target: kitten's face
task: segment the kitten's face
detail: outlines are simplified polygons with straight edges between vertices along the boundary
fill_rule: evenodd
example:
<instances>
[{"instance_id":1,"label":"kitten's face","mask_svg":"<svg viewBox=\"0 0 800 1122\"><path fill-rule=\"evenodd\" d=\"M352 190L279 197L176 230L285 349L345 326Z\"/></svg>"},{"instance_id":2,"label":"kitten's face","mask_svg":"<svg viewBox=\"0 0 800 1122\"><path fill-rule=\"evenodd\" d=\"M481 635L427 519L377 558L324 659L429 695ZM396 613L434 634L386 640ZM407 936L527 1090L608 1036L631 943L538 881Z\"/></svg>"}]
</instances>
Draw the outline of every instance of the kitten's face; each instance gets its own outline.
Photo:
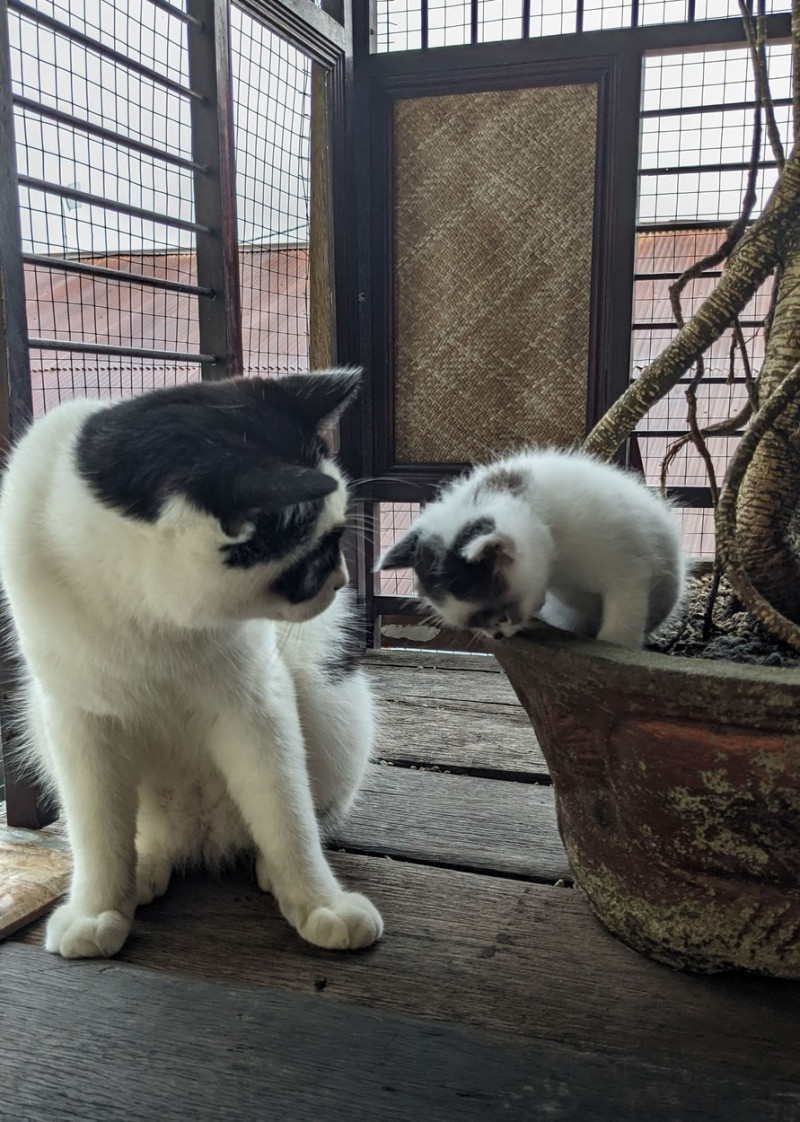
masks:
<instances>
[{"instance_id":1,"label":"kitten's face","mask_svg":"<svg viewBox=\"0 0 800 1122\"><path fill-rule=\"evenodd\" d=\"M428 506L406 536L381 559L378 569L413 568L417 590L446 625L456 629L470 629L498 639L509 636L520 630L541 609L546 589L546 560L535 555L511 533L500 531L492 515L483 514L460 524L456 523L445 502Z\"/></svg>"},{"instance_id":2,"label":"kitten's face","mask_svg":"<svg viewBox=\"0 0 800 1122\"><path fill-rule=\"evenodd\" d=\"M319 433L346 407L358 391L359 375L349 370L288 377L274 381L247 379L187 386L148 394L94 413L85 424L76 448L77 471L101 503L140 528L146 552L149 608L184 627L201 627L231 619L270 618L300 622L323 612L348 580L341 548L347 513L346 484Z\"/></svg>"}]
</instances>

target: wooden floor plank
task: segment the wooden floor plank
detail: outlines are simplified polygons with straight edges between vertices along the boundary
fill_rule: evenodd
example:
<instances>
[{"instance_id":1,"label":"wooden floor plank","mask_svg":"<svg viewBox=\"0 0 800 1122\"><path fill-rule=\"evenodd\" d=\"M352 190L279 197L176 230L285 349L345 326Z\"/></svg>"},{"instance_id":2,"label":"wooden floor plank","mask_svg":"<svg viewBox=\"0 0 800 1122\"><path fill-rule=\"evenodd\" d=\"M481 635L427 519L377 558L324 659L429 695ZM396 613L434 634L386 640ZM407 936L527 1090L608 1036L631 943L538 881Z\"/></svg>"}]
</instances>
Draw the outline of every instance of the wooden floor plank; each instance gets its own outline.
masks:
<instances>
[{"instance_id":1,"label":"wooden floor plank","mask_svg":"<svg viewBox=\"0 0 800 1122\"><path fill-rule=\"evenodd\" d=\"M363 791L344 825L335 833L334 844L366 853L395 856L466 869L491 871L555 882L572 876L558 831L552 787L375 765L368 768Z\"/></svg>"},{"instance_id":2,"label":"wooden floor plank","mask_svg":"<svg viewBox=\"0 0 800 1122\"><path fill-rule=\"evenodd\" d=\"M547 1041L498 1040L455 1026L433 1025L325 1001L321 993L309 996L162 975L118 963L66 964L20 945L0 950L0 998L3 1010L3 1049L0 1058L0 1090L5 1118L92 1122L242 1120L265 1118L309 1122L474 1120L582 1122L613 1118L617 1122L751 1122L784 1122L800 1105L797 1088L708 1069L689 1081L682 1072L627 1057L609 1057Z\"/></svg>"},{"instance_id":3,"label":"wooden floor plank","mask_svg":"<svg viewBox=\"0 0 800 1122\"><path fill-rule=\"evenodd\" d=\"M578 890L524 883L374 858L333 854L334 865L347 886L368 893L382 911L387 931L381 944L352 956L326 952L304 944L279 915L273 900L260 894L251 875L233 873L221 881L199 876L176 881L162 900L138 911L132 936L119 958L134 965L232 983L248 983L320 995L334 1001L367 1006L387 1013L471 1026L482 1031L559 1044L612 1057L615 1064L628 1058L673 1070L676 1085L701 1087L706 1071L728 1072L734 1081L800 1087L800 984L734 975L710 977L683 975L649 961L617 942L594 920ZM40 928L26 937L42 937Z\"/></svg>"},{"instance_id":4,"label":"wooden floor plank","mask_svg":"<svg viewBox=\"0 0 800 1122\"><path fill-rule=\"evenodd\" d=\"M436 700L486 703L519 707L520 703L505 675L461 670L442 671L421 666L417 667L376 665L366 660L364 667L371 680L376 686L380 697L392 700L407 698L424 698Z\"/></svg>"},{"instance_id":5,"label":"wooden floor plank","mask_svg":"<svg viewBox=\"0 0 800 1122\"><path fill-rule=\"evenodd\" d=\"M474 701L439 700L409 696L395 699L381 698L376 754L381 759L434 765L445 768L512 774L540 781L549 779L549 772L529 720L522 708Z\"/></svg>"},{"instance_id":6,"label":"wooden floor plank","mask_svg":"<svg viewBox=\"0 0 800 1122\"><path fill-rule=\"evenodd\" d=\"M46 912L67 888L71 865L66 839L61 825L56 823L37 831L11 827L7 824L4 805L0 803L0 940Z\"/></svg>"},{"instance_id":7,"label":"wooden floor plank","mask_svg":"<svg viewBox=\"0 0 800 1122\"><path fill-rule=\"evenodd\" d=\"M363 657L363 664L367 666L394 666L404 669L415 667L445 671L463 671L495 673L504 677L504 673L494 655L479 653L463 653L390 649L368 650Z\"/></svg>"}]
</instances>

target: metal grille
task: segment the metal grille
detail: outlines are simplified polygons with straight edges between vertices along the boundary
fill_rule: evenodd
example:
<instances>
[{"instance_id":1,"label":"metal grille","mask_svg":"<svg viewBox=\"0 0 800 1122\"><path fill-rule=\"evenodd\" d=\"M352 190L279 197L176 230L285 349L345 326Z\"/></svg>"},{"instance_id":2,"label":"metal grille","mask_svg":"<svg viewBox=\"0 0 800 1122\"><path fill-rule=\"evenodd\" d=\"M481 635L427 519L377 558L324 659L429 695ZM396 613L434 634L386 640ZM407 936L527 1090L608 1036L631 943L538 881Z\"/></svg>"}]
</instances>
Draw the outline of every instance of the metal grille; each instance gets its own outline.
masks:
<instances>
[{"instance_id":1,"label":"metal grille","mask_svg":"<svg viewBox=\"0 0 800 1122\"><path fill-rule=\"evenodd\" d=\"M688 266L712 252L723 238L726 227L740 215L750 156L755 88L747 49L649 57L644 60L638 233L632 354L633 378L661 352L677 332L669 299L669 286ZM746 401L743 361L729 330L704 356L706 375L698 390L698 419L700 426L733 417ZM670 444L687 430L685 389L691 379L687 377L639 423L637 437L646 477L653 486L659 483L662 462ZM778 45L767 48L771 89L784 145L789 144L791 115L791 47ZM708 508L710 497L704 464L693 446L686 446L672 463L668 480L671 487L697 489L689 501ZM763 362L763 321L768 309L772 283L770 278L745 309L740 321L754 374ZM713 518L711 510L694 509L682 513L689 548L698 556L714 555ZM775 182L777 169L765 134L761 153L754 218L759 213ZM719 269L709 271L688 284L682 295L683 314L687 319L713 288ZM708 445L718 478L722 478L739 437L733 434L709 439Z\"/></svg>"},{"instance_id":2,"label":"metal grille","mask_svg":"<svg viewBox=\"0 0 800 1122\"><path fill-rule=\"evenodd\" d=\"M244 373L261 376L308 369L308 258L310 179L311 64L308 58L235 6L231 13L240 279L243 322Z\"/></svg>"},{"instance_id":3,"label":"metal grille","mask_svg":"<svg viewBox=\"0 0 800 1122\"><path fill-rule=\"evenodd\" d=\"M419 503L381 503L373 506L379 520L380 530L380 540L379 555L381 555L401 538L418 514L421 508ZM375 592L380 595L395 595L401 597L416 596L413 583L413 572L409 569L376 573L375 582Z\"/></svg>"},{"instance_id":4,"label":"metal grille","mask_svg":"<svg viewBox=\"0 0 800 1122\"><path fill-rule=\"evenodd\" d=\"M20 207L31 354L32 400L37 414L61 400L77 395L116 396L199 377L201 357L197 328L194 201L186 26L182 11L173 14L145 0L128 4L124 11L108 0L75 11L69 4L40 0L36 7L11 1L9 19Z\"/></svg>"},{"instance_id":5,"label":"metal grille","mask_svg":"<svg viewBox=\"0 0 800 1122\"><path fill-rule=\"evenodd\" d=\"M197 283L197 238L209 233L196 219L195 176L204 172L193 160L192 103L200 96L190 88L188 29L192 22L183 10L154 0L98 0L74 12L66 2L36 0L36 6L10 0L10 23L14 107L34 414L75 395L120 396L200 378L202 365L215 359L200 344L204 300L217 294ZM231 28L239 254L245 373L265 374L308 369L308 242L310 167L310 61L238 7L231 8Z\"/></svg>"},{"instance_id":6,"label":"metal grille","mask_svg":"<svg viewBox=\"0 0 800 1122\"><path fill-rule=\"evenodd\" d=\"M383 52L474 43L671 23L693 22L739 16L738 0L559 0L406 0L378 0L378 50ZM765 11L769 14L791 11L791 0L768 0Z\"/></svg>"}]
</instances>

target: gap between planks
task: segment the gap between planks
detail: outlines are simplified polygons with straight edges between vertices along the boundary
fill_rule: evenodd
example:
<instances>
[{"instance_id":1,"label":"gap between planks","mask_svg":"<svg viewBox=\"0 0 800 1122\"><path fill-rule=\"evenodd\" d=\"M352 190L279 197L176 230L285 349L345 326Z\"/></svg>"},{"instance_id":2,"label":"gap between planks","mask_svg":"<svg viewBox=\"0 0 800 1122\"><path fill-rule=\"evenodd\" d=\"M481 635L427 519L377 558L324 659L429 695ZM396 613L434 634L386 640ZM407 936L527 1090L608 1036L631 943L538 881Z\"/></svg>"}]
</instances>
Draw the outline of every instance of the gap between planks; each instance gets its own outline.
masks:
<instances>
[{"instance_id":1,"label":"gap between planks","mask_svg":"<svg viewBox=\"0 0 800 1122\"><path fill-rule=\"evenodd\" d=\"M551 883L572 877L558 831L553 787L374 765L368 766L362 792L343 825L336 830L331 844L365 853L397 857L444 866L518 877Z\"/></svg>"}]
</instances>

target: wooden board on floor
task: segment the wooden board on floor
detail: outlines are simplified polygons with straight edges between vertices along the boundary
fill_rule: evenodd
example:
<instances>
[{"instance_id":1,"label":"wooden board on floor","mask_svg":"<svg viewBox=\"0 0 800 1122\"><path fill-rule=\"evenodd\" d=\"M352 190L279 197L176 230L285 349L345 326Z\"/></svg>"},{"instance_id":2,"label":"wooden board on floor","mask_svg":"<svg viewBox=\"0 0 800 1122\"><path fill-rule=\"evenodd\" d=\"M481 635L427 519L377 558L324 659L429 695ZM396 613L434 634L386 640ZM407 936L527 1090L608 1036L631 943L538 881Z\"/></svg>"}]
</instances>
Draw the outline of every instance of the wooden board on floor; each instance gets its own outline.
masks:
<instances>
[{"instance_id":1,"label":"wooden board on floor","mask_svg":"<svg viewBox=\"0 0 800 1122\"><path fill-rule=\"evenodd\" d=\"M539 781L546 781L550 773L527 716L522 708L471 701L456 701L409 697L395 699L379 698L379 721L375 753L379 759L427 764L447 768L502 774L506 773Z\"/></svg>"},{"instance_id":2,"label":"wooden board on floor","mask_svg":"<svg viewBox=\"0 0 800 1122\"><path fill-rule=\"evenodd\" d=\"M198 876L174 882L165 898L138 912L132 937L119 957L127 963L187 976L287 989L398 1015L451 1023L539 1042L547 1041L608 1057L610 1084L617 1064L630 1059L672 1070L675 1086L686 1089L688 1103L703 1090L708 1072L727 1072L734 1088L752 1080L787 1094L785 1120L792 1118L800 1081L800 984L734 975L707 977L681 974L651 962L620 944L595 921L577 889L557 888L373 858L333 854L333 864L346 886L367 893L382 910L387 931L381 943L367 951L349 955L326 952L303 943L282 919L273 900L259 892L252 877L237 872L220 881Z\"/></svg>"},{"instance_id":3,"label":"wooden board on floor","mask_svg":"<svg viewBox=\"0 0 800 1122\"><path fill-rule=\"evenodd\" d=\"M290 1119L294 1122L351 1122L355 1119L395 1122L444 1119L579 1122L611 1118L618 1122L751 1122L784 1122L800 1105L796 1087L743 1079L736 1074L706 1069L700 1079L687 1082L683 1072L634 1058L605 1056L543 1040L499 1040L456 1026L425 1023L327 1002L324 998L172 977L116 963L66 964L21 946L8 946L0 952L0 993L3 1007L4 1045L0 1063L0 1092L5 1117L76 1119L82 1122L218 1120Z\"/></svg>"},{"instance_id":4,"label":"wooden board on floor","mask_svg":"<svg viewBox=\"0 0 800 1122\"><path fill-rule=\"evenodd\" d=\"M416 667L446 671L451 670L489 672L505 676L494 655L478 653L458 653L439 651L425 651L382 649L366 651L363 657L364 666L379 665L396 666L401 668Z\"/></svg>"},{"instance_id":5,"label":"wooden board on floor","mask_svg":"<svg viewBox=\"0 0 800 1122\"><path fill-rule=\"evenodd\" d=\"M443 701L465 701L471 703L486 703L520 708L520 703L513 689L505 676L489 672L462 670L443 671L422 666L412 667L392 665L388 668L384 665L365 660L364 667L371 680L376 686L381 697L393 700L409 698L424 698Z\"/></svg>"},{"instance_id":6,"label":"wooden board on floor","mask_svg":"<svg viewBox=\"0 0 800 1122\"><path fill-rule=\"evenodd\" d=\"M346 821L337 831L332 844L366 853L394 856L459 868L497 872L555 882L572 874L557 830L553 787L375 765L369 766L362 792Z\"/></svg>"},{"instance_id":7,"label":"wooden board on floor","mask_svg":"<svg viewBox=\"0 0 800 1122\"><path fill-rule=\"evenodd\" d=\"M378 758L494 773L508 772L540 780L548 775L547 766L528 719L513 690L493 657L462 655L423 656L416 654L383 651L370 653L363 662L379 703L380 724L376 749Z\"/></svg>"},{"instance_id":8,"label":"wooden board on floor","mask_svg":"<svg viewBox=\"0 0 800 1122\"><path fill-rule=\"evenodd\" d=\"M11 827L7 825L4 806L0 803L0 940L45 913L67 889L71 865L67 844L60 824L56 823L37 831Z\"/></svg>"}]
</instances>

